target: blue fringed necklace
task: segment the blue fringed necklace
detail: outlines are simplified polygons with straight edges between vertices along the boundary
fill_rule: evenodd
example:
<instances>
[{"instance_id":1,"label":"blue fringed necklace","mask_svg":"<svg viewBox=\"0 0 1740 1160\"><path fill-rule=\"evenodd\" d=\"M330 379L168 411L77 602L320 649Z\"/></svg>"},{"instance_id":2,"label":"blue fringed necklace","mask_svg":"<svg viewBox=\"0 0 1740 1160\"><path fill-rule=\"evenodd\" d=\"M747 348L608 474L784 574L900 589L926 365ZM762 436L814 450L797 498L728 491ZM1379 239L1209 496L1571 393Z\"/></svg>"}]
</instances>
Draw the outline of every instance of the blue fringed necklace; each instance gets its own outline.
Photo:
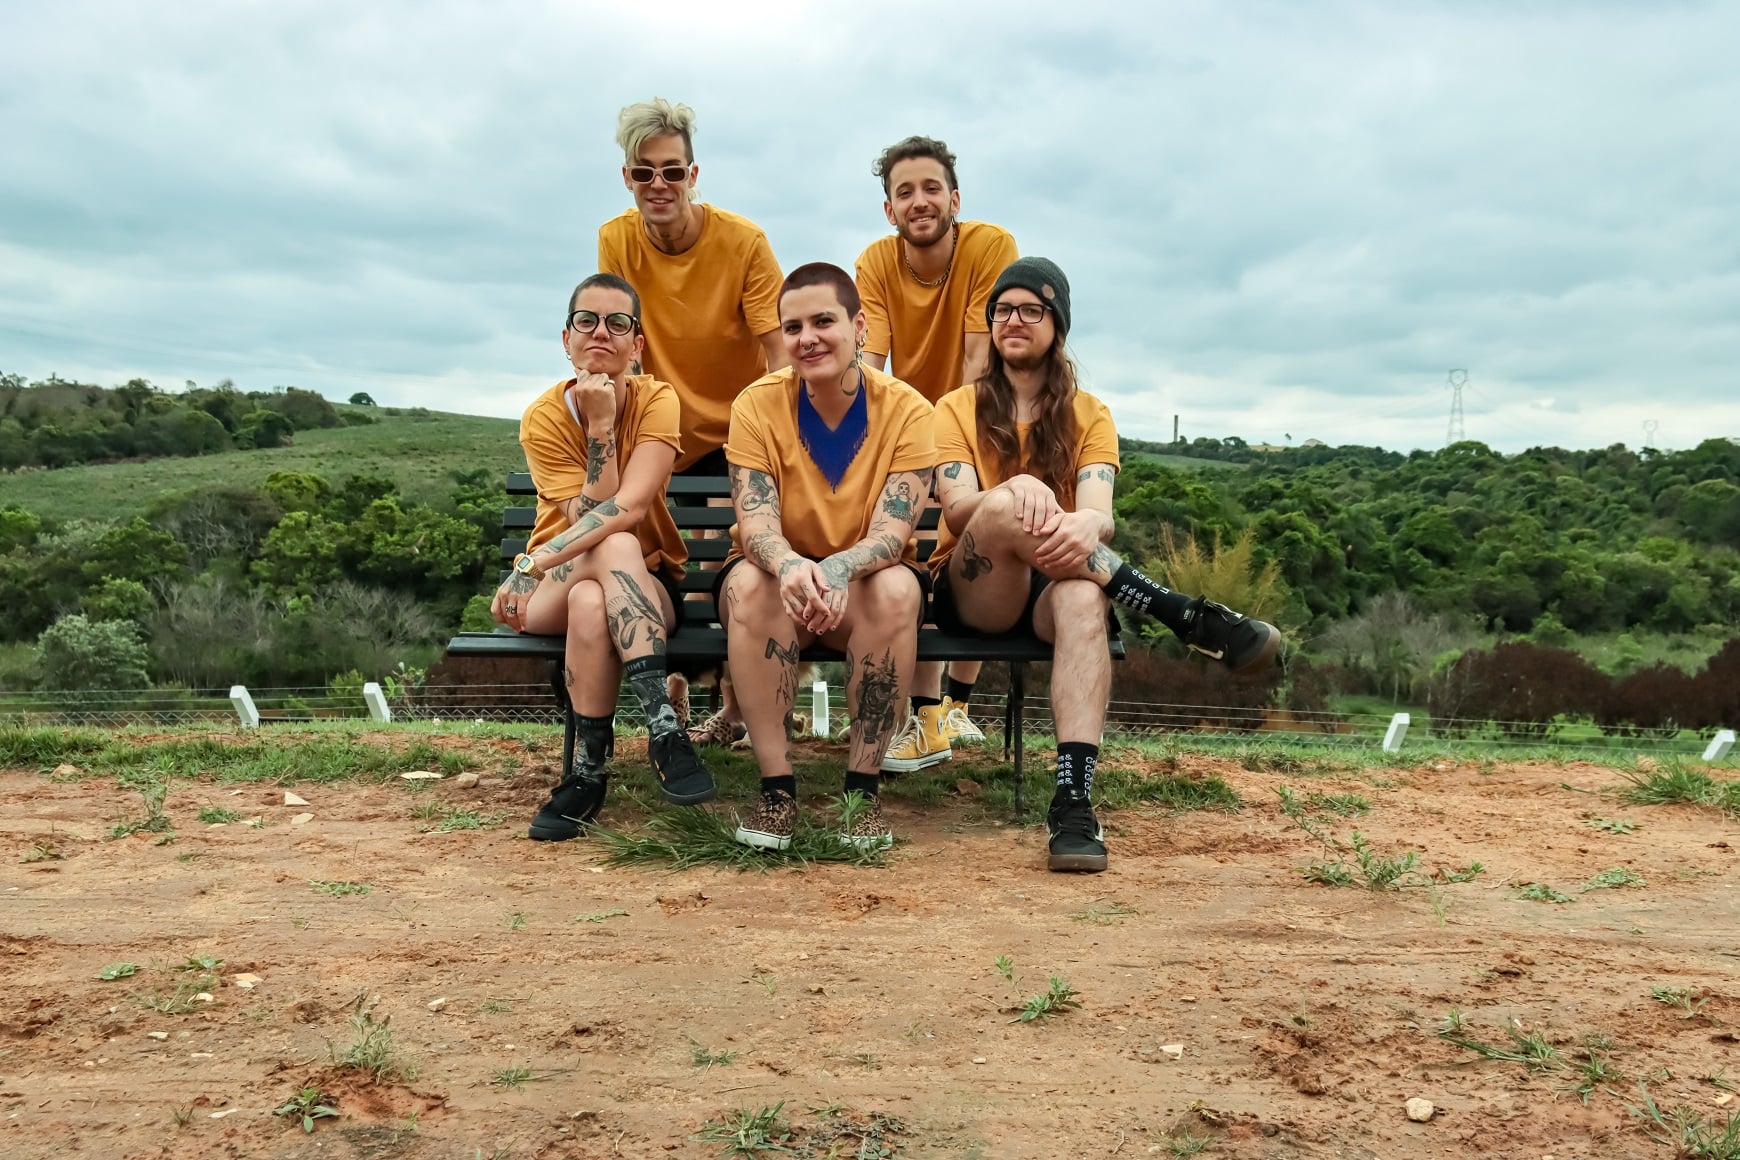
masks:
<instances>
[{"instance_id":1,"label":"blue fringed necklace","mask_svg":"<svg viewBox=\"0 0 1740 1160\"><path fill-rule=\"evenodd\" d=\"M797 408L798 432L802 446L835 492L868 435L867 389L861 369L859 375L859 390L838 427L830 429L810 401L807 383L801 379Z\"/></svg>"}]
</instances>

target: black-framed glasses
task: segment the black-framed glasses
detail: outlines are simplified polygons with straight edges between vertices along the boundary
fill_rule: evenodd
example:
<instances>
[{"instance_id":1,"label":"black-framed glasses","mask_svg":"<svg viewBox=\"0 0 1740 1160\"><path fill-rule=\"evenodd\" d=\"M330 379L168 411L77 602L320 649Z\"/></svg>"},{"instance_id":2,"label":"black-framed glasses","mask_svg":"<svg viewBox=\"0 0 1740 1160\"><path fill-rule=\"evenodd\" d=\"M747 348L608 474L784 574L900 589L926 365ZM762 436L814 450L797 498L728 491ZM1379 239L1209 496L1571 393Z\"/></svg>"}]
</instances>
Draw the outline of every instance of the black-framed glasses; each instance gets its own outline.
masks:
<instances>
[{"instance_id":1,"label":"black-framed glasses","mask_svg":"<svg viewBox=\"0 0 1740 1160\"><path fill-rule=\"evenodd\" d=\"M625 312L615 312L604 315L588 310L574 310L567 320L568 328L578 333L592 333L602 321L609 334L619 337L629 335L639 326L639 319Z\"/></svg>"},{"instance_id":2,"label":"black-framed glasses","mask_svg":"<svg viewBox=\"0 0 1740 1160\"><path fill-rule=\"evenodd\" d=\"M991 307L990 316L992 321L998 323L1006 322L1013 316L1018 316L1022 322L1031 325L1036 325L1044 319L1046 313L1052 309L1049 305L1041 303L1028 303L1014 304L999 302Z\"/></svg>"},{"instance_id":3,"label":"black-framed glasses","mask_svg":"<svg viewBox=\"0 0 1740 1160\"><path fill-rule=\"evenodd\" d=\"M689 176L689 166L672 164L659 167L643 165L632 166L628 168L629 178L638 184L650 184L656 176L662 177L667 184L678 185L686 183Z\"/></svg>"}]
</instances>

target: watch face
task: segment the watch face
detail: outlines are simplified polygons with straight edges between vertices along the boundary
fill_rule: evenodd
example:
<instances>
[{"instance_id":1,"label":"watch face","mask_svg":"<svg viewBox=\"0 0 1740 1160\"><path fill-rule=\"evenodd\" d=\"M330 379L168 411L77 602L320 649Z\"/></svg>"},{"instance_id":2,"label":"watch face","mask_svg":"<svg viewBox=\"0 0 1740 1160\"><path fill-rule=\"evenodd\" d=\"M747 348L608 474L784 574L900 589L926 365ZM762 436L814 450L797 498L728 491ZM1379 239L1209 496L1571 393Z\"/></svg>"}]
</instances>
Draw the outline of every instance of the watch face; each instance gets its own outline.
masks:
<instances>
[{"instance_id":1,"label":"watch face","mask_svg":"<svg viewBox=\"0 0 1740 1160\"><path fill-rule=\"evenodd\" d=\"M533 566L533 559L528 555L522 555L516 562L515 568L523 574L530 574Z\"/></svg>"}]
</instances>

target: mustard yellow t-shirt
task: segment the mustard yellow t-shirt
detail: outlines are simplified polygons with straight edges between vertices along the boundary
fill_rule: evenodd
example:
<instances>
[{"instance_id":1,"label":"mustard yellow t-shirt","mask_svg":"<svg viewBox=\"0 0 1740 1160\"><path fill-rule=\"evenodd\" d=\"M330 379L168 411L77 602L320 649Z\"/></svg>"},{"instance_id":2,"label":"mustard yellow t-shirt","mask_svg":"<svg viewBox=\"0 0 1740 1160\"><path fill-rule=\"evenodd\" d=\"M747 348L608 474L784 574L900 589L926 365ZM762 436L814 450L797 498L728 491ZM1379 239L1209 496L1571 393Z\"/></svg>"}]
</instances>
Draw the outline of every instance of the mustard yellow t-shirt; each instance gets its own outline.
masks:
<instances>
[{"instance_id":1,"label":"mustard yellow t-shirt","mask_svg":"<svg viewBox=\"0 0 1740 1160\"><path fill-rule=\"evenodd\" d=\"M957 248L946 282L936 287L922 287L907 270L898 234L879 239L864 250L856 263L856 280L867 322L866 351L891 355L887 368L933 403L964 381L965 334L988 332L985 307L998 276L1019 257L1013 237L1001 227L985 222L961 221Z\"/></svg>"},{"instance_id":2,"label":"mustard yellow t-shirt","mask_svg":"<svg viewBox=\"0 0 1740 1160\"><path fill-rule=\"evenodd\" d=\"M935 413L936 466L962 461L975 469L982 492L998 486L1008 477L1000 472L994 454L981 454L977 444L976 411L977 389L971 384L946 396L938 403ZM1088 464L1109 464L1117 471L1120 466L1118 438L1109 408L1099 399L1078 389L1072 406L1077 432L1073 467L1057 502L1067 512L1075 512L1074 476ZM935 575L946 565L956 539L944 521L939 521L937 547L927 562ZM1017 437L1025 460L1031 424L1017 423Z\"/></svg>"},{"instance_id":3,"label":"mustard yellow t-shirt","mask_svg":"<svg viewBox=\"0 0 1740 1160\"><path fill-rule=\"evenodd\" d=\"M864 540L890 473L931 470L935 462L931 405L911 387L891 375L866 367L864 371L868 428L865 439L837 488L832 488L799 439L796 407L801 381L794 367L774 372L747 387L733 405L726 457L732 465L770 475L779 493L782 533L796 553L817 560ZM742 554L742 532L733 526L733 556ZM909 539L903 559L916 565L916 545Z\"/></svg>"},{"instance_id":4,"label":"mustard yellow t-shirt","mask_svg":"<svg viewBox=\"0 0 1740 1160\"><path fill-rule=\"evenodd\" d=\"M583 493L587 466L586 433L569 405L567 393L575 380L569 379L555 384L530 404L521 418L520 438L538 495L537 518L527 546L534 549L567 529L568 525L559 504ZM649 375L627 376L624 408L615 418L619 477L625 471L637 447L649 443L662 443L680 451L679 426L681 410L674 387ZM665 503L665 489L661 486L635 531L649 572L657 574L661 569L674 579L681 579L688 553Z\"/></svg>"},{"instance_id":5,"label":"mustard yellow t-shirt","mask_svg":"<svg viewBox=\"0 0 1740 1160\"><path fill-rule=\"evenodd\" d=\"M660 252L648 239L639 210L632 208L601 226L598 239L598 269L625 278L641 296L644 343L642 370L675 386L682 410L682 449L676 468L682 470L725 443L733 398L747 385L767 372L766 356L758 336L779 328L778 294L783 277L764 232L747 218L702 204L702 228L696 244L676 256Z\"/></svg>"}]
</instances>

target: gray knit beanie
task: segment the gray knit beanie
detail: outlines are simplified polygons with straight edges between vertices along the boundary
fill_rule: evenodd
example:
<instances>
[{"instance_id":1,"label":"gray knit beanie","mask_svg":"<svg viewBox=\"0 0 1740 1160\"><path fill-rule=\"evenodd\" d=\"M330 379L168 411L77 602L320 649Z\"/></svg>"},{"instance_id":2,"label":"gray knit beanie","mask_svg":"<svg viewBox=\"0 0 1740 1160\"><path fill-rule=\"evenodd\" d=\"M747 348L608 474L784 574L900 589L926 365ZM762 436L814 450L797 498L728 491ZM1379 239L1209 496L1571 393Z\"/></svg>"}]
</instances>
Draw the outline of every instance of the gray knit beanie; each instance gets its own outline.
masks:
<instances>
[{"instance_id":1,"label":"gray knit beanie","mask_svg":"<svg viewBox=\"0 0 1740 1160\"><path fill-rule=\"evenodd\" d=\"M1062 270L1051 260L1041 257L1023 257L1011 264L998 276L986 306L986 320L990 322L992 309L1004 291L1013 287L1020 287L1030 290L1052 309L1059 342L1066 337L1070 327L1070 290L1068 281Z\"/></svg>"}]
</instances>

